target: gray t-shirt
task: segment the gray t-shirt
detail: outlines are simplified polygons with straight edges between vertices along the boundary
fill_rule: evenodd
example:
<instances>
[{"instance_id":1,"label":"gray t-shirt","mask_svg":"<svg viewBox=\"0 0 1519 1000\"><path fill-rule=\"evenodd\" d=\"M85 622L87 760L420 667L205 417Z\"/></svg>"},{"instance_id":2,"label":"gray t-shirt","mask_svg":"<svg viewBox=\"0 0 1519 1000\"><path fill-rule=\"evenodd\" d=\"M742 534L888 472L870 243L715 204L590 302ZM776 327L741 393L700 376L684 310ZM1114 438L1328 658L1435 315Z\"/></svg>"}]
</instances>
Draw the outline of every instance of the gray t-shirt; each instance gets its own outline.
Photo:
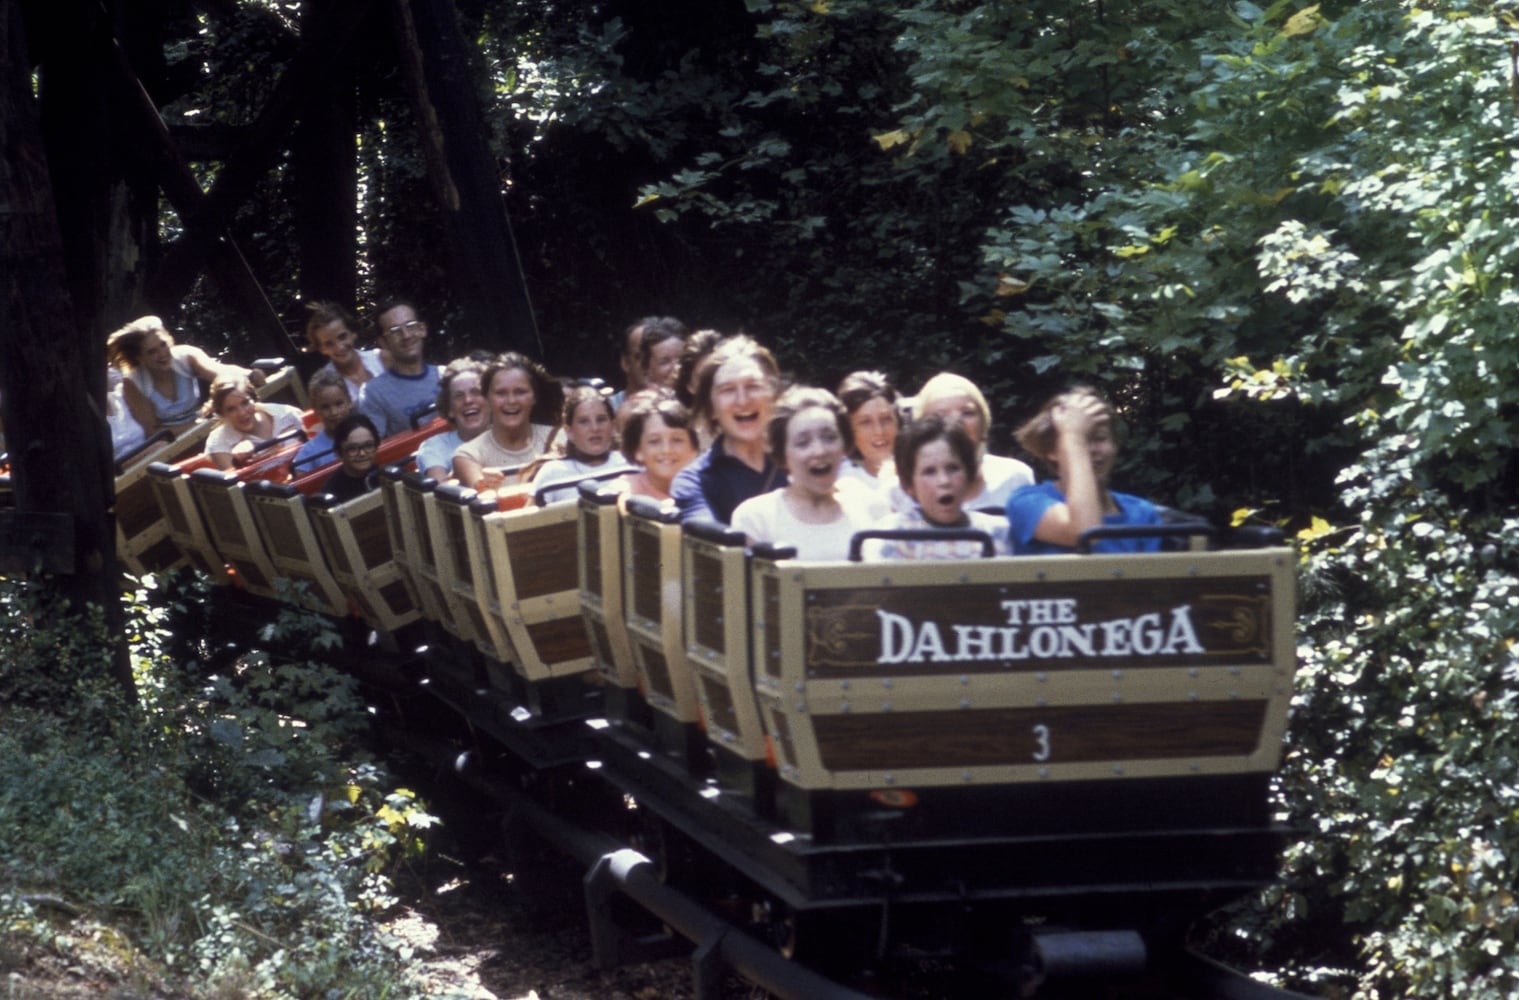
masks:
<instances>
[{"instance_id":1,"label":"gray t-shirt","mask_svg":"<svg viewBox=\"0 0 1519 1000\"><path fill-rule=\"evenodd\" d=\"M403 375L389 369L363 385L358 404L359 410L373 420L383 438L411 430L411 418L435 404L440 378L440 369L435 365L429 365L418 375Z\"/></svg>"}]
</instances>

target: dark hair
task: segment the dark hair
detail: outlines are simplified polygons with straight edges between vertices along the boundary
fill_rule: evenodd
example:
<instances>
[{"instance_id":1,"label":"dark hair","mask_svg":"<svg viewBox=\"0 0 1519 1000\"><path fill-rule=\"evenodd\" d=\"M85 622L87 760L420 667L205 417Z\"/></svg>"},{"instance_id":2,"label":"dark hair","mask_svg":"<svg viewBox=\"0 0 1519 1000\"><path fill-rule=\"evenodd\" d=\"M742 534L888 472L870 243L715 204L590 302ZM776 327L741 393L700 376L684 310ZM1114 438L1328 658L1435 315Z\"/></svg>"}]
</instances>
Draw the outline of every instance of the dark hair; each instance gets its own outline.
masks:
<instances>
[{"instance_id":1,"label":"dark hair","mask_svg":"<svg viewBox=\"0 0 1519 1000\"><path fill-rule=\"evenodd\" d=\"M852 429L844 405L831 393L824 389L804 386L796 386L785 391L775 403L767 429L767 442L772 460L777 466L784 467L785 448L789 423L798 413L811 408L821 408L834 415L839 432L843 440L846 453L853 449Z\"/></svg>"},{"instance_id":2,"label":"dark hair","mask_svg":"<svg viewBox=\"0 0 1519 1000\"><path fill-rule=\"evenodd\" d=\"M739 335L723 339L703 361L699 370L698 383L692 408L694 417L710 427L714 424L711 401L716 372L725 364L731 361L746 359L754 360L764 372L776 395L781 394L782 384L780 369L771 352L747 335Z\"/></svg>"},{"instance_id":3,"label":"dark hair","mask_svg":"<svg viewBox=\"0 0 1519 1000\"><path fill-rule=\"evenodd\" d=\"M640 367L646 372L652 360L653 350L658 344L671 340L678 340L684 343L687 333L684 325L670 318L665 318L659 324L645 324L643 336L640 342L638 359Z\"/></svg>"},{"instance_id":4,"label":"dark hair","mask_svg":"<svg viewBox=\"0 0 1519 1000\"><path fill-rule=\"evenodd\" d=\"M974 481L979 473L979 458L977 445L958 420L946 420L936 415L926 415L914 421L900 433L895 443L894 458L899 481L904 491L910 496L919 452L924 445L941 440L947 443L965 467L968 481Z\"/></svg>"},{"instance_id":5,"label":"dark hair","mask_svg":"<svg viewBox=\"0 0 1519 1000\"><path fill-rule=\"evenodd\" d=\"M684 338L688 331L684 323L674 317L664 316L645 316L624 329L621 353L624 358L631 357L630 346L635 334L642 333L638 350L641 364L643 356L643 343L652 332L662 335L658 339L667 339L670 334Z\"/></svg>"},{"instance_id":6,"label":"dark hair","mask_svg":"<svg viewBox=\"0 0 1519 1000\"><path fill-rule=\"evenodd\" d=\"M604 406L609 417L615 419L616 414L608 396L595 386L581 384L571 387L565 392L561 411L561 422L567 428L573 420L577 409L582 404L588 402L599 402Z\"/></svg>"},{"instance_id":7,"label":"dark hair","mask_svg":"<svg viewBox=\"0 0 1519 1000\"><path fill-rule=\"evenodd\" d=\"M436 402L437 412L451 424L453 423L450 398L452 381L461 374L473 373L480 377L482 395L485 391L485 375L487 368L486 362L473 356L467 356L452 361L446 366L440 376L438 396Z\"/></svg>"},{"instance_id":8,"label":"dark hair","mask_svg":"<svg viewBox=\"0 0 1519 1000\"><path fill-rule=\"evenodd\" d=\"M872 399L879 398L884 400L895 409L898 398L898 394L885 375L877 371L856 371L846 376L840 383L837 390L837 396L850 415Z\"/></svg>"},{"instance_id":9,"label":"dark hair","mask_svg":"<svg viewBox=\"0 0 1519 1000\"><path fill-rule=\"evenodd\" d=\"M1019 427L1015 433L1015 439L1019 445L1041 462L1048 464L1047 456L1055 449L1057 435L1052 416L1054 408L1072 397L1087 396L1098 400L1107 410L1114 434L1121 442L1122 428L1111 403L1093 386L1078 384L1048 399L1036 415Z\"/></svg>"},{"instance_id":10,"label":"dark hair","mask_svg":"<svg viewBox=\"0 0 1519 1000\"><path fill-rule=\"evenodd\" d=\"M897 402L900 396L884 374L877 371L861 371L850 373L838 384L837 395L851 419L856 411L873 399L882 399L888 404L899 431L901 423ZM851 449L850 455L859 458L858 449Z\"/></svg>"},{"instance_id":11,"label":"dark hair","mask_svg":"<svg viewBox=\"0 0 1519 1000\"><path fill-rule=\"evenodd\" d=\"M372 419L363 413L354 411L341 421L334 430L332 437L334 444L334 450L340 452L344 443L354 430L362 428L368 430L374 437L377 444L381 441L382 437Z\"/></svg>"},{"instance_id":12,"label":"dark hair","mask_svg":"<svg viewBox=\"0 0 1519 1000\"><path fill-rule=\"evenodd\" d=\"M533 385L535 400L530 419L541 424L555 425L562 415L563 387L537 362L518 352L507 352L496 357L486 368L482 377L482 387L488 397L496 374L509 370L520 370L526 373Z\"/></svg>"},{"instance_id":13,"label":"dark hair","mask_svg":"<svg viewBox=\"0 0 1519 1000\"><path fill-rule=\"evenodd\" d=\"M688 388L693 376L698 370L701 364L712 352L723 339L722 334L712 329L702 329L688 336L679 362L674 390L677 399L688 408L694 407L694 393Z\"/></svg>"},{"instance_id":14,"label":"dark hair","mask_svg":"<svg viewBox=\"0 0 1519 1000\"><path fill-rule=\"evenodd\" d=\"M420 312L412 298L402 295L389 295L379 300L373 312L373 321L376 331L382 335L386 332L381 324L381 317L386 313L396 308L403 307L410 308L420 321L421 317Z\"/></svg>"},{"instance_id":15,"label":"dark hair","mask_svg":"<svg viewBox=\"0 0 1519 1000\"><path fill-rule=\"evenodd\" d=\"M317 347L316 334L322 328L336 322L340 322L357 337L362 331L362 324L352 312L337 302L322 300L305 303L307 317L304 328L306 337L313 350Z\"/></svg>"},{"instance_id":16,"label":"dark hair","mask_svg":"<svg viewBox=\"0 0 1519 1000\"><path fill-rule=\"evenodd\" d=\"M685 430L694 449L699 450L700 445L691 421L690 411L668 390L658 389L641 391L628 398L618 412L621 448L624 457L631 461L638 448L644 428L650 417L657 416L671 429Z\"/></svg>"}]
</instances>

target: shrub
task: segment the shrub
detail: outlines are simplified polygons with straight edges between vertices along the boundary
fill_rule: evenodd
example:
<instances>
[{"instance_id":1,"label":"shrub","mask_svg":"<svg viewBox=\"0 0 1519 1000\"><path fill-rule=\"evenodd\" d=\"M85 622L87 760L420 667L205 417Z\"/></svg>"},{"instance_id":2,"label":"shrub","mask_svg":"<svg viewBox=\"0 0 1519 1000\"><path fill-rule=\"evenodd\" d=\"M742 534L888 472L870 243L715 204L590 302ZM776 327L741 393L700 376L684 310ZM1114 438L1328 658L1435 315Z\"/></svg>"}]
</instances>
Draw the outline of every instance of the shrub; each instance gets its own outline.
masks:
<instances>
[{"instance_id":1,"label":"shrub","mask_svg":"<svg viewBox=\"0 0 1519 1000\"><path fill-rule=\"evenodd\" d=\"M415 996L408 965L368 918L393 904L388 876L406 857L420 850L432 818L409 791L390 787L390 778L359 741L368 716L351 680L313 659L332 631L320 617L288 609L265 634L268 646L307 653L296 657L249 649L223 673L188 669L164 653L167 636L161 627L178 595L138 593L131 633L141 705L128 705L77 663L49 659L77 651L89 630L66 618L0 635L0 663L7 664L0 724L0 828L28 831L0 845L0 927L7 933L47 933L22 897L44 893L80 906L126 915L135 950L184 984L235 990L250 996ZM26 587L5 581L1 599L21 608L34 599ZM33 695L45 689L59 697L45 706ZM49 675L33 679L15 663Z\"/></svg>"}]
</instances>

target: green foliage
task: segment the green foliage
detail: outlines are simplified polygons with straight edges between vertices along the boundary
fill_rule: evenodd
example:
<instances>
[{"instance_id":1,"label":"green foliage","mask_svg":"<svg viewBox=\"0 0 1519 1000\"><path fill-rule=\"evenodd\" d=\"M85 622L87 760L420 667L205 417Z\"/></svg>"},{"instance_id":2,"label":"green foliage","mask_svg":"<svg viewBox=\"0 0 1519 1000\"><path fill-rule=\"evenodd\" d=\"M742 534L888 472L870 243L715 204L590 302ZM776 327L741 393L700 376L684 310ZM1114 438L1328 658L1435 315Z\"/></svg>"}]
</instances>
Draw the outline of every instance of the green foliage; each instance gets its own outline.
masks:
<instances>
[{"instance_id":1,"label":"green foliage","mask_svg":"<svg viewBox=\"0 0 1519 1000\"><path fill-rule=\"evenodd\" d=\"M1513 214L1515 125L1506 53L1516 25L1484 4L1449 4L1425 12L1390 3L1362 3L1340 10L1239 4L1177 50L1174 77L1154 90L1156 127L1115 136L1107 169L1066 205L1012 206L987 259L1021 309L1007 311L1006 331L1046 349L1035 365L1099 375L1117 366L1138 384L1179 385L1198 402L1185 423L1139 433L1162 444L1157 459L1198 483L1205 470L1176 463L1223 404L1253 423L1250 460L1273 467L1313 445L1339 496L1292 494L1283 483L1253 482L1254 496L1304 524L1315 511L1328 516L1305 536L1300 686L1282 786L1283 808L1309 835L1290 853L1288 888L1264 911L1261 942L1317 941L1330 965L1364 960L1359 995L1509 997L1518 986L1513 956L1516 744L1511 639L1519 626L1511 484L1504 480L1515 435L1511 310L1518 239L1497 221ZM1220 462L1219 487L1239 490L1240 477Z\"/></svg>"},{"instance_id":2,"label":"green foliage","mask_svg":"<svg viewBox=\"0 0 1519 1000\"><path fill-rule=\"evenodd\" d=\"M0 659L0 705L52 706L84 693L92 703L99 701L111 684L111 639L105 634L104 620L98 609L91 608L83 615L75 615L55 590L45 587L22 587L0 576L0 647L7 651ZM72 622L76 627L64 629L49 626L59 620Z\"/></svg>"},{"instance_id":3,"label":"green foliage","mask_svg":"<svg viewBox=\"0 0 1519 1000\"><path fill-rule=\"evenodd\" d=\"M1519 794L1512 777L1519 755L1519 658L1512 646L1519 629L1519 589L1515 579L1519 519L1474 518L1453 508L1417 471L1415 438L1403 437L1376 449L1365 463L1346 470L1347 493L1358 501L1359 516L1343 530L1325 535L1304 558L1309 589L1301 629L1312 641L1302 647L1292 746L1282 779L1294 820L1312 833L1289 855L1289 888L1278 901L1295 920L1320 921L1337 912L1356 931L1367 962L1366 986L1413 996L1508 997L1519 989L1514 933L1519 919L1514 887L1519 876Z\"/></svg>"},{"instance_id":4,"label":"green foliage","mask_svg":"<svg viewBox=\"0 0 1519 1000\"><path fill-rule=\"evenodd\" d=\"M1000 432L1063 381L1093 381L1115 395L1130 427L1121 485L1220 518L1240 508L1305 526L1301 674L1280 806L1307 834L1289 855L1290 882L1245 924L1261 947L1321 942L1325 964L1355 965L1361 995L1505 997L1514 991L1515 719L1514 443L1519 437L1519 341L1511 333L1519 258L1514 10L1486 2L1158 2L749 0L744 4L466 4L469 32L480 40L493 143L512 181L507 198L555 363L612 367L612 330L651 311L761 335L802 378L827 384L855 366L884 368L908 391L941 367L972 373L996 405ZM217 802L270 793L286 769L322 792L325 813L349 781L326 763L343 732L287 727L305 669L278 657L251 657L214 680L147 672L154 754L195 750L185 784ZM397 75L384 58L365 60L360 80L366 283L444 286L438 232ZM285 50L250 9L185 50L221 69L248 55L267 69ZM304 843L297 800L285 822L232 809L275 844ZM0 694L25 705L46 697L36 673L0 669ZM316 684L301 703L345 719L349 694ZM265 257L280 261L286 208L268 205ZM204 107L235 121L244 95L223 86ZM205 705L216 711L166 723L165 706Z\"/></svg>"},{"instance_id":5,"label":"green foliage","mask_svg":"<svg viewBox=\"0 0 1519 1000\"><path fill-rule=\"evenodd\" d=\"M326 622L305 612L287 610L264 637L271 647L299 652L296 657L249 650L225 673L201 677L164 653L169 603L148 603L144 592L134 610L133 643L141 707L124 705L80 682L56 687L60 698L45 706L15 704L6 709L0 731L0 827L28 834L0 841L0 913L5 933L47 931L22 897L42 893L127 914L136 927L131 947L183 983L270 997L416 995L402 954L377 932L372 917L393 905L388 874L422 849L433 819L410 791L393 788L383 768L367 758L356 738L368 718L351 680L311 658L332 638ZM28 641L42 649L67 649L74 623L65 618L8 638L0 662Z\"/></svg>"}]
</instances>

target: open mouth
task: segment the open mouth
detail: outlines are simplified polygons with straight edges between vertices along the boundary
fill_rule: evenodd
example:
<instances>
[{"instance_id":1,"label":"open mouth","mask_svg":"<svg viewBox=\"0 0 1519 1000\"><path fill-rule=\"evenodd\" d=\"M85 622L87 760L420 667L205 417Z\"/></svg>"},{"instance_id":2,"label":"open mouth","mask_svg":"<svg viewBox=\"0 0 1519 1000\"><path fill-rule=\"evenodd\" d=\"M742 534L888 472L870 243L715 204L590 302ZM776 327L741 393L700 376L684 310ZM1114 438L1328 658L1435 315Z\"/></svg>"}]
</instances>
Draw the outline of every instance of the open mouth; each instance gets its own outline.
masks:
<instances>
[{"instance_id":1,"label":"open mouth","mask_svg":"<svg viewBox=\"0 0 1519 1000\"><path fill-rule=\"evenodd\" d=\"M807 470L810 475L821 478L830 475L834 471L835 467L832 463L819 463L807 467Z\"/></svg>"}]
</instances>

